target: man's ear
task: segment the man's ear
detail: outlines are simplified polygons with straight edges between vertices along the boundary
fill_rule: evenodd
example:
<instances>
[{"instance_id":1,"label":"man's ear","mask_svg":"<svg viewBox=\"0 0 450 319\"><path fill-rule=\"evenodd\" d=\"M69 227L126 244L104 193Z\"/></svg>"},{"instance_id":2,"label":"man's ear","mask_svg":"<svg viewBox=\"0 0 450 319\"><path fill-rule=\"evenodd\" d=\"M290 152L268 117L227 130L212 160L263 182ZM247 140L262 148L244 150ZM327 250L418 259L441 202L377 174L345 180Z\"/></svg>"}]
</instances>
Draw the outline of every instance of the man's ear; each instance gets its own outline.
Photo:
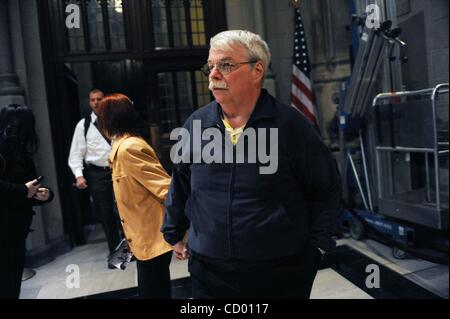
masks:
<instances>
[{"instance_id":1,"label":"man's ear","mask_svg":"<svg viewBox=\"0 0 450 319\"><path fill-rule=\"evenodd\" d=\"M254 69L254 73L256 78L255 78L258 82L261 81L264 76L265 70L264 64L260 61L259 61L255 63Z\"/></svg>"}]
</instances>

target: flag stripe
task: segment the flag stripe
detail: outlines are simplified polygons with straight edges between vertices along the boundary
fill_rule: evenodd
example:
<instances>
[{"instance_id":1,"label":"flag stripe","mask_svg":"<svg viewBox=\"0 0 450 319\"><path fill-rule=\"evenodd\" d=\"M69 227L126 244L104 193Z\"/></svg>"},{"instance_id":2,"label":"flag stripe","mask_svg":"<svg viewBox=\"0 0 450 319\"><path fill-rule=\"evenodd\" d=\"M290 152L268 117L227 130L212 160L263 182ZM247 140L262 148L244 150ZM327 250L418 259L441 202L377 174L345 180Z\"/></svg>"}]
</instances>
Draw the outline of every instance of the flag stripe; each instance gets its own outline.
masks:
<instances>
[{"instance_id":1,"label":"flag stripe","mask_svg":"<svg viewBox=\"0 0 450 319\"><path fill-rule=\"evenodd\" d=\"M294 89L294 87L301 91L304 95L305 94L308 99L313 103L314 101L314 97L312 91L308 90L305 84L299 80L299 79L294 76L292 76L292 85L295 86L291 89Z\"/></svg>"},{"instance_id":2,"label":"flag stripe","mask_svg":"<svg viewBox=\"0 0 450 319\"><path fill-rule=\"evenodd\" d=\"M296 88L293 84L291 89L292 91L292 95L296 97L313 115L315 115L315 109L313 104L311 100L297 88Z\"/></svg>"},{"instance_id":3,"label":"flag stripe","mask_svg":"<svg viewBox=\"0 0 450 319\"><path fill-rule=\"evenodd\" d=\"M317 120L315 116L300 102L296 96L292 96L291 101L292 99L292 103L291 105L298 110L314 124L317 125Z\"/></svg>"},{"instance_id":4,"label":"flag stripe","mask_svg":"<svg viewBox=\"0 0 450 319\"><path fill-rule=\"evenodd\" d=\"M306 86L308 90L312 91L311 82L310 80L297 66L293 65L293 75L301 81Z\"/></svg>"}]
</instances>

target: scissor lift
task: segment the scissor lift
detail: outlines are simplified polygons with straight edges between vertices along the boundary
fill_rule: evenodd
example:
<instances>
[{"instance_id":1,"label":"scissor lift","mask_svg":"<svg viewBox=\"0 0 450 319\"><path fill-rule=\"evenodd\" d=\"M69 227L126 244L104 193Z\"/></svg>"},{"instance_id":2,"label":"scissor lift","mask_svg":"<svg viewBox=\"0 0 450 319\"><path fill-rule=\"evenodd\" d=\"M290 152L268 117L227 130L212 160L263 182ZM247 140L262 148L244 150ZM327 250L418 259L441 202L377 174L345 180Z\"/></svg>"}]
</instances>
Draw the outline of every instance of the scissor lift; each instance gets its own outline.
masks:
<instances>
[{"instance_id":1,"label":"scissor lift","mask_svg":"<svg viewBox=\"0 0 450 319\"><path fill-rule=\"evenodd\" d=\"M374 113L375 143L375 176L370 177L363 139L360 135L360 144L366 189L364 189L360 176L349 151L347 154L365 209L353 209L353 216L345 213L344 222L348 222L352 237L360 240L369 228L372 235L381 235L385 239L389 236L388 242L393 246L393 254L397 259L406 257L405 251L422 258L441 263L448 263L448 213L448 172L449 168L448 161L449 148L448 131L448 102L449 84L445 83L429 89L378 94L374 99L372 105ZM430 253L430 247L447 254L447 258L442 257L446 255ZM376 207L372 199L373 193L377 194ZM438 101L442 112L438 113ZM372 188L376 184L376 192Z\"/></svg>"},{"instance_id":2,"label":"scissor lift","mask_svg":"<svg viewBox=\"0 0 450 319\"><path fill-rule=\"evenodd\" d=\"M343 195L347 208L343 215L343 224L349 226L351 236L360 240L365 234L388 243L392 246L394 257L401 258L406 256L405 251L413 255L439 263L448 263L448 83L441 84L433 88L409 92L391 92L379 94L373 98L382 64L393 60L392 54L396 45L405 46L406 44L398 38L400 29L391 29L391 22L385 21L378 30L363 28L358 52L352 74L348 82L343 84L339 101L340 168L343 179ZM439 101L447 112L447 117L439 117L437 111ZM430 253L430 247L446 252L444 255ZM356 194L360 198L360 202L353 200ZM351 189L358 189L356 193L352 193ZM356 186L352 188L352 181Z\"/></svg>"}]
</instances>

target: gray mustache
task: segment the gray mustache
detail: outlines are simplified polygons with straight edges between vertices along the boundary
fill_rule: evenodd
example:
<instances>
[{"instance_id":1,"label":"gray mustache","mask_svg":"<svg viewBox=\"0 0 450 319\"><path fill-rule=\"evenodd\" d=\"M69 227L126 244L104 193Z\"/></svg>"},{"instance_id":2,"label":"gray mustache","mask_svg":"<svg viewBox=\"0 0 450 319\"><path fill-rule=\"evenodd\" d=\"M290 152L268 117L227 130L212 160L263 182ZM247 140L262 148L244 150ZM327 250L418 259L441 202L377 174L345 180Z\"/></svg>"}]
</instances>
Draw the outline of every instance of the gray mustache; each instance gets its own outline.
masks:
<instances>
[{"instance_id":1,"label":"gray mustache","mask_svg":"<svg viewBox=\"0 0 450 319\"><path fill-rule=\"evenodd\" d=\"M222 82L220 82L210 81L209 84L209 90L218 89L226 89L228 88L226 83Z\"/></svg>"}]
</instances>

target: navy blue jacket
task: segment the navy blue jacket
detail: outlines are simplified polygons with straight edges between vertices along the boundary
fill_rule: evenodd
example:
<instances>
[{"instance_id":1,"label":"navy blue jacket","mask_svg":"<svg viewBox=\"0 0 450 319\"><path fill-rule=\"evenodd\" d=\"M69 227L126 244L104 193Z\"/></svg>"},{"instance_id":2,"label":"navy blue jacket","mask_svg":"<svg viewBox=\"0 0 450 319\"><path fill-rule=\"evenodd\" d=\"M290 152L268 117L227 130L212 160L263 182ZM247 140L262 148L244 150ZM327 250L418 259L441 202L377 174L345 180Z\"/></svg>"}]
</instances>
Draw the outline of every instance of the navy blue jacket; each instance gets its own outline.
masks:
<instances>
[{"instance_id":1,"label":"navy blue jacket","mask_svg":"<svg viewBox=\"0 0 450 319\"><path fill-rule=\"evenodd\" d=\"M275 174L260 174L259 168L268 164L252 163L245 156L245 163L180 163L174 165L170 190L165 202L165 220L161 229L167 242L173 245L181 240L189 227L189 248L201 255L222 259L263 260L277 259L300 253L307 244L327 250L334 248L335 243L331 235L339 210L340 180L335 161L314 128L303 115L293 108L279 103L263 89L253 112L245 128L278 128L278 168ZM191 134L193 130L193 120L201 120L201 130L212 127L219 128L223 138L227 138L221 116L221 106L215 101L194 112L187 120L184 126ZM247 141L241 136L239 143ZM201 145L208 144L204 140Z\"/></svg>"}]
</instances>

